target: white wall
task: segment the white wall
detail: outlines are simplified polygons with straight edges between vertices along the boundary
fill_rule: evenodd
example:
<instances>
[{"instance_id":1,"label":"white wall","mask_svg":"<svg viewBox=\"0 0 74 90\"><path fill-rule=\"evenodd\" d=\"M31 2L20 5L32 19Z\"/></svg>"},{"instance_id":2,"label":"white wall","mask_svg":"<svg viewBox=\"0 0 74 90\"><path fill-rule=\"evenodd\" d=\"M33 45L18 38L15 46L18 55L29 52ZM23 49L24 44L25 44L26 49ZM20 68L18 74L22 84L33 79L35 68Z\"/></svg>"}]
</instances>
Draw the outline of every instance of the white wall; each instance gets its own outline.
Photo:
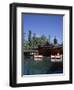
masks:
<instances>
[{"instance_id":1,"label":"white wall","mask_svg":"<svg viewBox=\"0 0 74 90\"><path fill-rule=\"evenodd\" d=\"M10 90L14 88L9 87L8 83L9 85L9 3L16 2L22 2L26 3L24 2L29 3L27 2L32 3L36 3L36 4L38 3L43 4L41 3L46 4L61 5L72 5L74 10L74 0L0 0L0 90L6 90L6 89ZM23 89L29 90L33 90L37 89L36 90L40 89L45 90L45 89L50 90L60 90L58 89L65 90L63 89L69 90L67 89L73 90L74 86L74 84L70 85L69 84L65 85L58 85L44 86L30 87L15 88L18 89L25 90ZM74 19L73 20L74 22Z\"/></svg>"}]
</instances>

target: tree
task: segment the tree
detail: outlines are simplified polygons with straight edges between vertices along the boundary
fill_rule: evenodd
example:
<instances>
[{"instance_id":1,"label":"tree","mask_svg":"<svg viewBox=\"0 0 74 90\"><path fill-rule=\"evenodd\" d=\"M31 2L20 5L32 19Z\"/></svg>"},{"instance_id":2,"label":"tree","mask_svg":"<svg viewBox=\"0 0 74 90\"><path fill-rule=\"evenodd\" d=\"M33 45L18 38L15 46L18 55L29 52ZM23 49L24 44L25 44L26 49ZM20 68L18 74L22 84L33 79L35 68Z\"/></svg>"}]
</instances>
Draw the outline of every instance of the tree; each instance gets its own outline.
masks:
<instances>
[{"instance_id":1,"label":"tree","mask_svg":"<svg viewBox=\"0 0 74 90\"><path fill-rule=\"evenodd\" d=\"M25 41L24 46L25 49L29 49L30 48L29 43L28 41Z\"/></svg>"},{"instance_id":2,"label":"tree","mask_svg":"<svg viewBox=\"0 0 74 90\"><path fill-rule=\"evenodd\" d=\"M31 41L32 43L32 48L38 48L39 44L40 46L45 44L47 41L47 40L46 36L43 35L39 37L36 37L36 34L34 33Z\"/></svg>"},{"instance_id":3,"label":"tree","mask_svg":"<svg viewBox=\"0 0 74 90\"><path fill-rule=\"evenodd\" d=\"M55 36L54 41L54 45L57 45L58 43L58 42Z\"/></svg>"},{"instance_id":4,"label":"tree","mask_svg":"<svg viewBox=\"0 0 74 90\"><path fill-rule=\"evenodd\" d=\"M33 40L37 39L36 38L36 34L34 32L33 36Z\"/></svg>"},{"instance_id":5,"label":"tree","mask_svg":"<svg viewBox=\"0 0 74 90\"><path fill-rule=\"evenodd\" d=\"M28 40L30 47L31 45L31 40L32 34L31 30L29 30Z\"/></svg>"},{"instance_id":6,"label":"tree","mask_svg":"<svg viewBox=\"0 0 74 90\"><path fill-rule=\"evenodd\" d=\"M33 48L37 47L37 42L36 33L34 33L32 39L32 46Z\"/></svg>"},{"instance_id":7,"label":"tree","mask_svg":"<svg viewBox=\"0 0 74 90\"><path fill-rule=\"evenodd\" d=\"M42 40L46 40L46 36L44 35L42 35L41 38Z\"/></svg>"},{"instance_id":8,"label":"tree","mask_svg":"<svg viewBox=\"0 0 74 90\"><path fill-rule=\"evenodd\" d=\"M49 45L50 43L50 36L49 34L48 39Z\"/></svg>"},{"instance_id":9,"label":"tree","mask_svg":"<svg viewBox=\"0 0 74 90\"><path fill-rule=\"evenodd\" d=\"M46 36L44 35L42 35L41 38L41 43L42 45L46 44L46 43L48 40Z\"/></svg>"}]
</instances>

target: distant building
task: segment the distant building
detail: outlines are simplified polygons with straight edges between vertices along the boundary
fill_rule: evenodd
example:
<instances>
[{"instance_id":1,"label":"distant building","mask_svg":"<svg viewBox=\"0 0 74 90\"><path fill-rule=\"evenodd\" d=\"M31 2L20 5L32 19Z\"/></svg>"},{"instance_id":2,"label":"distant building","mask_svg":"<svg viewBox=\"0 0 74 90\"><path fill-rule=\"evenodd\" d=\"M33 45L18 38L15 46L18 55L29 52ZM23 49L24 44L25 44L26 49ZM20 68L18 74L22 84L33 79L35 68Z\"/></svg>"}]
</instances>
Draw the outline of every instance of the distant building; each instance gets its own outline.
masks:
<instances>
[{"instance_id":1,"label":"distant building","mask_svg":"<svg viewBox=\"0 0 74 90\"><path fill-rule=\"evenodd\" d=\"M63 46L60 44L56 44L56 46L52 44L49 44L48 41L45 45L41 46L38 47L38 49L39 55L48 56L55 55L60 54L58 55L63 55Z\"/></svg>"}]
</instances>

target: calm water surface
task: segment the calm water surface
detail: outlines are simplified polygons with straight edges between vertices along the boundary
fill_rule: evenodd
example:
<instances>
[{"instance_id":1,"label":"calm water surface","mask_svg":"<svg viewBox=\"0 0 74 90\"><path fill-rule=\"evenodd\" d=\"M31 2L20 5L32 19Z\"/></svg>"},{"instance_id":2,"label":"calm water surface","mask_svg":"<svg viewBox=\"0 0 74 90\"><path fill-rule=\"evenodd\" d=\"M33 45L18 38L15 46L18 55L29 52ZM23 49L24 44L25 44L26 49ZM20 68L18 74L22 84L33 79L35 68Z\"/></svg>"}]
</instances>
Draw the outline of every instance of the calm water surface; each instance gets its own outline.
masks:
<instances>
[{"instance_id":1,"label":"calm water surface","mask_svg":"<svg viewBox=\"0 0 74 90\"><path fill-rule=\"evenodd\" d=\"M59 73L57 74L62 73L63 73L63 62L51 62L51 60L49 59L45 59L41 61L34 61L33 59L29 58L24 58L23 71L23 75L29 75L42 74L54 74Z\"/></svg>"}]
</instances>

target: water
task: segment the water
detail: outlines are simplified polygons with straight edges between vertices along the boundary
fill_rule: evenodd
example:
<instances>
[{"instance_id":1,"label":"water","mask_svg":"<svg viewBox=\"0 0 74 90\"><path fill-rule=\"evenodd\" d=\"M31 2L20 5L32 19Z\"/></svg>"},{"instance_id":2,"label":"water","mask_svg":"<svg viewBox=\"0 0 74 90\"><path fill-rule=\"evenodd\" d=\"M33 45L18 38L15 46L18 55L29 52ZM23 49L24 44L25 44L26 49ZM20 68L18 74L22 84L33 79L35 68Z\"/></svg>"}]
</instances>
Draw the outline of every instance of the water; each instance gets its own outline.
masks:
<instances>
[{"instance_id":1,"label":"water","mask_svg":"<svg viewBox=\"0 0 74 90\"><path fill-rule=\"evenodd\" d=\"M26 58L24 59L23 70L23 74L26 75L33 75L37 74L35 75L40 74L50 74L63 73L63 63L61 62L51 62L51 60L46 58L44 60L40 61L35 61L31 58Z\"/></svg>"}]
</instances>

